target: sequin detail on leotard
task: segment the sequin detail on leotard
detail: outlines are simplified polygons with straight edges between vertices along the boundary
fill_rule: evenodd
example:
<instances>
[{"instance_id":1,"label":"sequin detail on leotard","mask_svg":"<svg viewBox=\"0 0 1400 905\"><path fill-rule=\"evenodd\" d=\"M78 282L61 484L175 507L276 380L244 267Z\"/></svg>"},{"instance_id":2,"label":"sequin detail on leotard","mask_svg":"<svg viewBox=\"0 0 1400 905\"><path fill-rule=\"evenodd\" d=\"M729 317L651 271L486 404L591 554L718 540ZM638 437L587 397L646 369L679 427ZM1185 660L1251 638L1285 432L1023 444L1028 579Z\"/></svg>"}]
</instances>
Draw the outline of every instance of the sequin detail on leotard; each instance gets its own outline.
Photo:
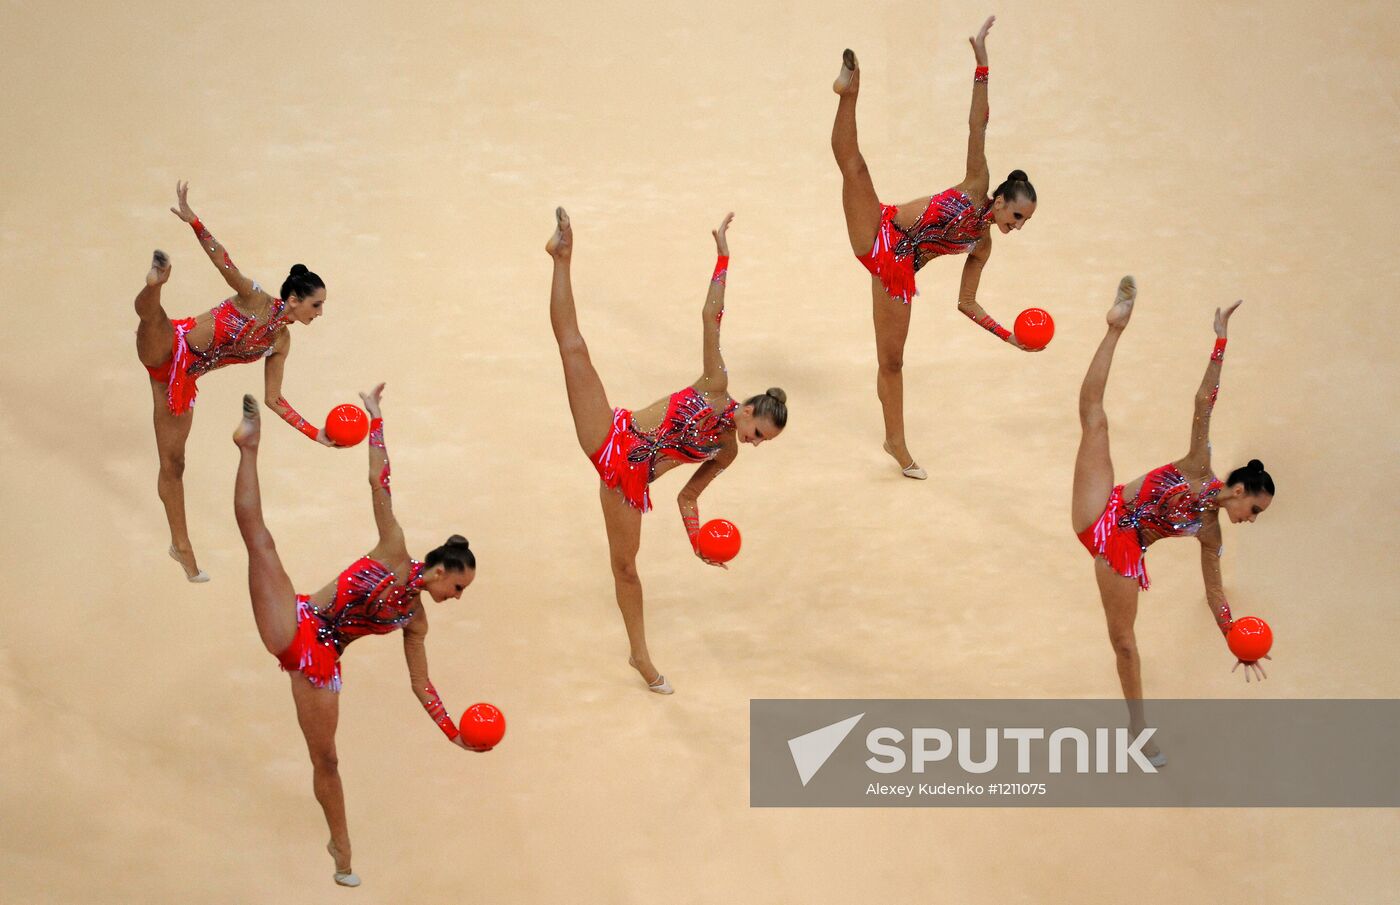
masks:
<instances>
[{"instance_id":1,"label":"sequin detail on leotard","mask_svg":"<svg viewBox=\"0 0 1400 905\"><path fill-rule=\"evenodd\" d=\"M711 460L719 451L722 434L733 428L737 401L729 398L722 412L718 413L692 386L671 394L664 417L655 429L643 432L637 428L632 411L619 408L615 410L610 432L600 447L590 458L606 486L619 490L630 504L644 512L651 509L648 484L654 479L656 462L660 456L695 463Z\"/></svg>"},{"instance_id":2,"label":"sequin detail on leotard","mask_svg":"<svg viewBox=\"0 0 1400 905\"><path fill-rule=\"evenodd\" d=\"M365 635L386 634L402 628L412 617L424 585L424 564L411 559L408 579L400 586L394 572L375 559L365 555L338 575L335 593L330 603L320 610L316 609L306 594L298 596L296 636L278 659L285 671L301 671L313 685L339 691L341 686L340 656L350 642Z\"/></svg>"},{"instance_id":3,"label":"sequin detail on leotard","mask_svg":"<svg viewBox=\"0 0 1400 905\"><path fill-rule=\"evenodd\" d=\"M1156 540L1167 537L1195 536L1202 526L1205 513L1210 509L1224 483L1212 476L1199 493L1193 494L1188 481L1173 464L1167 464L1147 473L1136 497L1130 502L1123 498L1124 485L1115 486L1103 513L1093 525L1077 535L1091 555L1102 556L1117 574L1136 579L1143 591L1151 587L1144 560L1146 547Z\"/></svg>"},{"instance_id":4,"label":"sequin detail on leotard","mask_svg":"<svg viewBox=\"0 0 1400 905\"><path fill-rule=\"evenodd\" d=\"M146 368L153 379L167 385L167 402L171 412L180 416L191 409L197 396L197 378L210 371L232 364L250 363L270 355L278 335L290 321L285 315L286 302L280 299L273 299L266 320L261 320L243 313L231 296L212 309L213 337L208 347L202 351L188 344L187 334L197 326L196 318L187 318L171 321L174 335L170 360L160 366Z\"/></svg>"},{"instance_id":5,"label":"sequin detail on leotard","mask_svg":"<svg viewBox=\"0 0 1400 905\"><path fill-rule=\"evenodd\" d=\"M889 205L881 205L881 219L871 251L857 258L882 284L889 296L907 304L917 292L915 272L934 257L968 253L984 235L991 218L992 201L978 208L966 194L953 187L932 197L918 220L906 230L895 222L899 208Z\"/></svg>"}]
</instances>

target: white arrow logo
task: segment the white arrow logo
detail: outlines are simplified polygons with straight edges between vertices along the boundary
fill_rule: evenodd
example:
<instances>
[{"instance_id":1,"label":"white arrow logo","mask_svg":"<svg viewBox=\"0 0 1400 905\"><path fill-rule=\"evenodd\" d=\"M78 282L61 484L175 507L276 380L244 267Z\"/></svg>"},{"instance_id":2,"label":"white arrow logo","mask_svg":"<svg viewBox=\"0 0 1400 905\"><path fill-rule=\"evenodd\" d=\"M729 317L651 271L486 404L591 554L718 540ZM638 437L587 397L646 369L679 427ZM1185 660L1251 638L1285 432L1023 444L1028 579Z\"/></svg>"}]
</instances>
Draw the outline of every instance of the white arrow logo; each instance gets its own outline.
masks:
<instances>
[{"instance_id":1,"label":"white arrow logo","mask_svg":"<svg viewBox=\"0 0 1400 905\"><path fill-rule=\"evenodd\" d=\"M824 764L865 714L861 713L854 716L788 740L789 749L803 786L807 785L809 781Z\"/></svg>"}]
</instances>

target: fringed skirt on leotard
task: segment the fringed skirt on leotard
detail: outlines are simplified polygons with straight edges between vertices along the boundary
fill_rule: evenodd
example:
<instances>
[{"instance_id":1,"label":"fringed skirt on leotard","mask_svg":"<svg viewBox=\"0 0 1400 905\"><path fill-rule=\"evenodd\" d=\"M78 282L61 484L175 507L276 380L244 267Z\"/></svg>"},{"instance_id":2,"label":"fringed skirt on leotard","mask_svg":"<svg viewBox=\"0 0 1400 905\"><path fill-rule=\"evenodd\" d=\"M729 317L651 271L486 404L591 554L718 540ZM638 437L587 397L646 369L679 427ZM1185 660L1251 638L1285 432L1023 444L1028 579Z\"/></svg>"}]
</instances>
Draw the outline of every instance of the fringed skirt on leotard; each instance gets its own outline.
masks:
<instances>
[{"instance_id":1,"label":"fringed skirt on leotard","mask_svg":"<svg viewBox=\"0 0 1400 905\"><path fill-rule=\"evenodd\" d=\"M644 512L651 510L649 494L652 460L651 456L641 457L635 462L629 455L644 443L631 428L633 412L618 407L613 413L613 421L609 434L595 453L589 457L606 487L618 490L630 505Z\"/></svg>"},{"instance_id":2,"label":"fringed skirt on leotard","mask_svg":"<svg viewBox=\"0 0 1400 905\"><path fill-rule=\"evenodd\" d=\"M1114 572L1124 577L1136 579L1142 590L1148 590L1150 583L1145 564L1145 553L1136 530L1130 527L1123 527L1118 524L1124 512L1123 485L1119 485L1114 488L1103 513L1091 526L1078 534L1078 538L1094 557L1103 557Z\"/></svg>"},{"instance_id":3,"label":"fringed skirt on leotard","mask_svg":"<svg viewBox=\"0 0 1400 905\"><path fill-rule=\"evenodd\" d=\"M162 366L146 368L152 379L158 383L166 384L167 405L174 415L183 415L191 410L197 394L196 379L187 372L194 358L185 336L196 325L195 317L170 321L174 334L170 359Z\"/></svg>"},{"instance_id":4,"label":"fringed skirt on leotard","mask_svg":"<svg viewBox=\"0 0 1400 905\"><path fill-rule=\"evenodd\" d=\"M324 624L311 605L309 595L297 595L297 624L294 639L278 658L281 668L288 672L301 672L314 687L321 688L329 687L334 693L341 690L341 672L338 653L333 643L327 638L323 638L321 630Z\"/></svg>"},{"instance_id":5,"label":"fringed skirt on leotard","mask_svg":"<svg viewBox=\"0 0 1400 905\"><path fill-rule=\"evenodd\" d=\"M881 204L881 220L871 249L868 253L856 257L882 284L887 294L893 299L908 304L917 292L915 273L915 256L911 254L897 255L894 248L900 237L893 223L899 209L895 206Z\"/></svg>"}]
</instances>

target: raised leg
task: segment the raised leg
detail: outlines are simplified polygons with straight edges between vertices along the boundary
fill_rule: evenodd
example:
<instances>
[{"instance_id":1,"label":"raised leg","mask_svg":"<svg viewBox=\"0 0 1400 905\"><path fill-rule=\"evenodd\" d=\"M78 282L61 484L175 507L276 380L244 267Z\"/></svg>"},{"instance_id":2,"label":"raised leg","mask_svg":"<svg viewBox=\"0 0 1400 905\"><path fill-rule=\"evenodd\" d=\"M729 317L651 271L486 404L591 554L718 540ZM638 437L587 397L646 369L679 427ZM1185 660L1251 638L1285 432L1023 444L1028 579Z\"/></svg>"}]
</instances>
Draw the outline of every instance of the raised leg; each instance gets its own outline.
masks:
<instances>
[{"instance_id":1,"label":"raised leg","mask_svg":"<svg viewBox=\"0 0 1400 905\"><path fill-rule=\"evenodd\" d=\"M164 364L171 356L174 332L169 319L161 304L161 287L169 278L172 266L167 255L162 251L156 250L153 254L151 267L146 277L146 286L139 292L134 304L139 320L136 337L138 356L143 365L154 368Z\"/></svg>"},{"instance_id":2,"label":"raised leg","mask_svg":"<svg viewBox=\"0 0 1400 905\"><path fill-rule=\"evenodd\" d=\"M550 306L551 323L561 356L568 399L579 443L585 454L592 455L603 443L611 429L612 413L603 385L592 363L587 346L578 326L571 281L572 230L568 216L562 208L556 208L557 228L545 247L554 261Z\"/></svg>"},{"instance_id":3,"label":"raised leg","mask_svg":"<svg viewBox=\"0 0 1400 905\"><path fill-rule=\"evenodd\" d=\"M629 663L638 671L649 686L658 684L662 677L651 661L646 640L643 610L643 592L636 564L636 559L640 544L642 513L628 504L621 494L600 484L600 497L609 546L617 603L621 612L629 642Z\"/></svg>"},{"instance_id":4,"label":"raised leg","mask_svg":"<svg viewBox=\"0 0 1400 905\"><path fill-rule=\"evenodd\" d=\"M856 104L859 88L859 69L853 53L849 49L844 52L842 70L832 89L840 96L831 138L832 149L842 176L842 198L849 240L853 251L858 257L869 253L880 225L881 207L871 176L858 144L856 121Z\"/></svg>"},{"instance_id":5,"label":"raised leg","mask_svg":"<svg viewBox=\"0 0 1400 905\"><path fill-rule=\"evenodd\" d=\"M296 632L296 596L293 586L282 565L272 537L263 519L257 465L258 444L260 437L260 414L257 401L251 394L243 396L243 417L232 439L241 452L235 486L234 505L236 520L248 551L250 600L259 635L269 653L278 656L291 644Z\"/></svg>"},{"instance_id":6,"label":"raised leg","mask_svg":"<svg viewBox=\"0 0 1400 905\"><path fill-rule=\"evenodd\" d=\"M877 392L881 403L885 429L884 448L911 477L927 477L916 464L907 447L904 427L902 370L904 350L910 324L911 306L890 298L879 281L872 277L872 296L878 367L877 374Z\"/></svg>"},{"instance_id":7,"label":"raised leg","mask_svg":"<svg viewBox=\"0 0 1400 905\"><path fill-rule=\"evenodd\" d=\"M334 861L336 882L348 886L359 885L359 880L351 871L351 852L342 782L339 774L335 737L338 721L338 695L328 688L316 688L301 673L291 673L290 681L300 727L304 735L313 768L313 786L316 799L320 803L330 831L330 839L327 848Z\"/></svg>"},{"instance_id":8,"label":"raised leg","mask_svg":"<svg viewBox=\"0 0 1400 905\"><path fill-rule=\"evenodd\" d=\"M1081 387L1079 402L1081 440L1076 459L1072 495L1072 526L1078 534L1095 522L1101 514L1114 486L1114 472L1110 454L1108 424L1103 403L1106 385L1116 345L1131 315L1136 293L1136 283L1130 275L1121 279L1115 302L1108 315L1108 329L1092 360Z\"/></svg>"}]
</instances>

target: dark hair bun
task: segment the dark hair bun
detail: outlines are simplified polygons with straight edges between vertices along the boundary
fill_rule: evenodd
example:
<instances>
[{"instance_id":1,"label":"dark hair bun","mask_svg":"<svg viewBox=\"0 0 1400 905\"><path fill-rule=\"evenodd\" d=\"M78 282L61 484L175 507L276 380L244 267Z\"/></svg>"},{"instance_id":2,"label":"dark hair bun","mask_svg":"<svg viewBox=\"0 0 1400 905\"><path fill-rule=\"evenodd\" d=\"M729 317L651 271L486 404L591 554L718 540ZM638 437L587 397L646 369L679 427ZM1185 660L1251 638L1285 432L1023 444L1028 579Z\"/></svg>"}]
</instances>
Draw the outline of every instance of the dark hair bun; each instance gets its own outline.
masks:
<instances>
[{"instance_id":1,"label":"dark hair bun","mask_svg":"<svg viewBox=\"0 0 1400 905\"><path fill-rule=\"evenodd\" d=\"M1265 467L1261 461L1257 459L1250 459L1245 468L1255 471L1265 471Z\"/></svg>"},{"instance_id":2,"label":"dark hair bun","mask_svg":"<svg viewBox=\"0 0 1400 905\"><path fill-rule=\"evenodd\" d=\"M460 535L454 534L448 538L444 545L445 546L469 548L469 543L467 539Z\"/></svg>"},{"instance_id":3,"label":"dark hair bun","mask_svg":"<svg viewBox=\"0 0 1400 905\"><path fill-rule=\"evenodd\" d=\"M1007 181L1016 181L1029 182L1028 174L1021 170L1017 169L1012 171L1007 177Z\"/></svg>"},{"instance_id":4,"label":"dark hair bun","mask_svg":"<svg viewBox=\"0 0 1400 905\"><path fill-rule=\"evenodd\" d=\"M299 263L292 266L289 276L294 277L300 276L309 272L309 268L305 265Z\"/></svg>"},{"instance_id":5,"label":"dark hair bun","mask_svg":"<svg viewBox=\"0 0 1400 905\"><path fill-rule=\"evenodd\" d=\"M773 387L766 390L766 395L773 397L779 404L785 404L787 400L786 392L782 388Z\"/></svg>"}]
</instances>

